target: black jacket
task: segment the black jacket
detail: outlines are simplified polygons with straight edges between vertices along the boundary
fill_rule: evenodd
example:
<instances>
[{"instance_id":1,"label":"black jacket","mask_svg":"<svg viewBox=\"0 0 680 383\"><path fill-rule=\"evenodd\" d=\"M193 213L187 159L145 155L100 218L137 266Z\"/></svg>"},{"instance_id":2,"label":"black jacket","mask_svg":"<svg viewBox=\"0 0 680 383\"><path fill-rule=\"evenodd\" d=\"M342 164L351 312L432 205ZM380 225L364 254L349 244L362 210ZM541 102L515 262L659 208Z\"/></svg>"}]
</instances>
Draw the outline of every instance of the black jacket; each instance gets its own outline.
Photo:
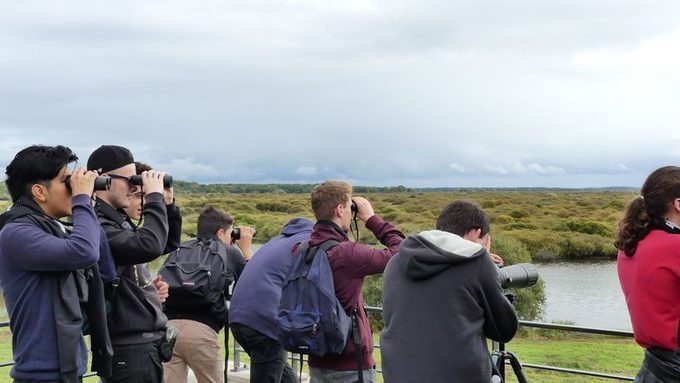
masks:
<instances>
[{"instance_id":1,"label":"black jacket","mask_svg":"<svg viewBox=\"0 0 680 383\"><path fill-rule=\"evenodd\" d=\"M399 253L390 260L384 274L383 297L383 313L385 327L381 335L381 345L382 365L385 382L413 383L418 382L442 383L447 382L488 383L491 378L491 365L486 338L507 343L517 331L518 321L513 307L505 296L497 279L497 269L487 252L481 245L464 239L454 234L433 230L406 238L401 245Z\"/></svg>"},{"instance_id":2,"label":"black jacket","mask_svg":"<svg viewBox=\"0 0 680 383\"><path fill-rule=\"evenodd\" d=\"M98 199L96 209L99 221L105 231L114 261L120 277L120 285L113 291L112 304L112 311L109 317L109 327L113 344L138 344L154 341L162 337L168 319L163 313L158 295L151 281L151 275L147 263L178 247L180 242L181 228L181 216L179 210L174 204L166 206L160 193L151 193L146 195L143 211L144 225L138 229L123 212Z\"/></svg>"}]
</instances>

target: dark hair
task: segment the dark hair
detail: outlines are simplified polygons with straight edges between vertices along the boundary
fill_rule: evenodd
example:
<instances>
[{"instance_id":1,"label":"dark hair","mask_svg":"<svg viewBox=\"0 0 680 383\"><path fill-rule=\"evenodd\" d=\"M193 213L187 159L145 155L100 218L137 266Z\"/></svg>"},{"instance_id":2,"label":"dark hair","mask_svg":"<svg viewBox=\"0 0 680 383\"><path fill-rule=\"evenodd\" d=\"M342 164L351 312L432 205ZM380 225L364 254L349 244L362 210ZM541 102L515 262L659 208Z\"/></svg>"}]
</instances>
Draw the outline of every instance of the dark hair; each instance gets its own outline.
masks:
<instances>
[{"instance_id":1,"label":"dark hair","mask_svg":"<svg viewBox=\"0 0 680 383\"><path fill-rule=\"evenodd\" d=\"M13 202L15 202L22 196L26 196L32 199L31 188L35 183L41 183L48 187L50 186L50 181L57 176L64 166L70 163L77 161L78 157L72 152L70 148L63 146L53 146L34 145L24 149L17 153L12 161L6 168L6 172L7 178L5 182L9 193Z\"/></svg>"},{"instance_id":2,"label":"dark hair","mask_svg":"<svg viewBox=\"0 0 680 383\"><path fill-rule=\"evenodd\" d=\"M352 188L349 183L342 181L326 181L316 186L311 193L311 198L312 210L317 220L329 220L333 218L334 211L337 206L341 204L346 204L351 197L352 192Z\"/></svg>"},{"instance_id":3,"label":"dark hair","mask_svg":"<svg viewBox=\"0 0 680 383\"><path fill-rule=\"evenodd\" d=\"M655 220L662 220L675 199L680 197L680 167L672 166L666 166L653 171L647 178L641 189L641 194L628 203L624 217L619 224L619 230L615 244L616 248L623 251L626 256L633 256L636 250L638 242L644 238L651 230L651 223Z\"/></svg>"},{"instance_id":4,"label":"dark hair","mask_svg":"<svg viewBox=\"0 0 680 383\"><path fill-rule=\"evenodd\" d=\"M142 172L147 171L153 170L153 169L150 165L137 161L135 161L136 174L140 176Z\"/></svg>"},{"instance_id":5,"label":"dark hair","mask_svg":"<svg viewBox=\"0 0 680 383\"><path fill-rule=\"evenodd\" d=\"M199 215L197 223L197 236L200 238L207 238L214 237L219 229L226 229L234 223L233 218L227 213L213 207L207 207Z\"/></svg>"},{"instance_id":6,"label":"dark hair","mask_svg":"<svg viewBox=\"0 0 680 383\"><path fill-rule=\"evenodd\" d=\"M436 226L437 230L445 231L456 234L462 237L466 235L470 230L481 229L481 236L488 234L490 230L490 222L488 216L479 205L473 202L465 200L457 200L446 206L441 212L437 220Z\"/></svg>"}]
</instances>

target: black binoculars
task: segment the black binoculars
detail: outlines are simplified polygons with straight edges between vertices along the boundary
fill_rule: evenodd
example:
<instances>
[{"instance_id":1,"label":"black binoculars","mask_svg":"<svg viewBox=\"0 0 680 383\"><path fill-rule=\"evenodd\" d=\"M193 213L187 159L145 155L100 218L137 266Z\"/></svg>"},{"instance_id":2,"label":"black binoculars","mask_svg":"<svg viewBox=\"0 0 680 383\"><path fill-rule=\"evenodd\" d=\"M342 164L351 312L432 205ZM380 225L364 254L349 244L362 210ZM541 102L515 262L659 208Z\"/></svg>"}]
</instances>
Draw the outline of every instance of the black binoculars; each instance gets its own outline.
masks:
<instances>
[{"instance_id":1,"label":"black binoculars","mask_svg":"<svg viewBox=\"0 0 680 383\"><path fill-rule=\"evenodd\" d=\"M143 183L142 176L140 175L134 175L130 177L129 176L128 182L130 185L134 185L141 186ZM166 174L163 178L163 184L164 188L170 188L172 185L173 181L173 177L170 175Z\"/></svg>"},{"instance_id":2,"label":"black binoculars","mask_svg":"<svg viewBox=\"0 0 680 383\"><path fill-rule=\"evenodd\" d=\"M109 190L111 185L111 178L106 176L96 176L94 184L94 191L100 191ZM68 191L72 194L72 190L70 182L71 175L67 175L64 182Z\"/></svg>"},{"instance_id":3,"label":"black binoculars","mask_svg":"<svg viewBox=\"0 0 680 383\"><path fill-rule=\"evenodd\" d=\"M232 241L240 240L241 234L240 228L233 228L232 232L231 233L231 237Z\"/></svg>"}]
</instances>

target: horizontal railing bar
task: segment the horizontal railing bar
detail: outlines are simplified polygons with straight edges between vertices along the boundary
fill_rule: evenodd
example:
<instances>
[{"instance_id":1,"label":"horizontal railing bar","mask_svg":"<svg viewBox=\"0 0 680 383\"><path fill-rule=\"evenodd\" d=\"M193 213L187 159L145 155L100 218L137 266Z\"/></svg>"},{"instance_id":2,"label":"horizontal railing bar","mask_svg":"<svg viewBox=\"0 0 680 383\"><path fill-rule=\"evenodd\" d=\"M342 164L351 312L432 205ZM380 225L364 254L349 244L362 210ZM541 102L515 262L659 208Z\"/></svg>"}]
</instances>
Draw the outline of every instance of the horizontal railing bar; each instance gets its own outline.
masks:
<instances>
[{"instance_id":1,"label":"horizontal railing bar","mask_svg":"<svg viewBox=\"0 0 680 383\"><path fill-rule=\"evenodd\" d=\"M519 320L519 324L522 326L536 328L550 329L577 332L605 335L619 336L624 337L634 337L633 332L629 331L616 330L597 328L593 328L580 326L549 323Z\"/></svg>"},{"instance_id":2,"label":"horizontal railing bar","mask_svg":"<svg viewBox=\"0 0 680 383\"><path fill-rule=\"evenodd\" d=\"M519 322L520 326L549 329L596 334L603 335L607 335L627 337L633 337L634 335L632 331L615 330L610 329L594 328L580 326L560 324L530 321L520 320ZM372 313L378 313L382 312L382 308L373 306L366 306L366 311Z\"/></svg>"}]
</instances>

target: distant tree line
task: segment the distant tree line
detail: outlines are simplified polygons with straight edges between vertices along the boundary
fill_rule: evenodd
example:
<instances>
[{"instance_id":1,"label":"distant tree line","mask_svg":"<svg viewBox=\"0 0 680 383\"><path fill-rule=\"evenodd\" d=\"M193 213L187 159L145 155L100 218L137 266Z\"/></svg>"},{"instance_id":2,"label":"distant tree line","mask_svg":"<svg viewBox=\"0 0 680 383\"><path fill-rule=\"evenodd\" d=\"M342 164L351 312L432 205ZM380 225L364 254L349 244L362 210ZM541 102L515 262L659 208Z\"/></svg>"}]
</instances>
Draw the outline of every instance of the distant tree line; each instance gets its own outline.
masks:
<instances>
[{"instance_id":1,"label":"distant tree line","mask_svg":"<svg viewBox=\"0 0 680 383\"><path fill-rule=\"evenodd\" d=\"M175 181L175 191L180 193L193 194L216 193L221 194L226 193L249 194L247 193L264 194L274 193L277 194L308 194L318 184L235 184L225 183L203 184L195 182L183 181ZM382 187L372 186L353 186L354 193L399 193L442 192L473 193L513 191L522 192L549 192L572 191L586 191L599 192L610 191L619 192L634 191L638 189L627 187L590 188L578 189L529 187L513 188L472 188L450 187L415 188L399 185Z\"/></svg>"}]
</instances>

